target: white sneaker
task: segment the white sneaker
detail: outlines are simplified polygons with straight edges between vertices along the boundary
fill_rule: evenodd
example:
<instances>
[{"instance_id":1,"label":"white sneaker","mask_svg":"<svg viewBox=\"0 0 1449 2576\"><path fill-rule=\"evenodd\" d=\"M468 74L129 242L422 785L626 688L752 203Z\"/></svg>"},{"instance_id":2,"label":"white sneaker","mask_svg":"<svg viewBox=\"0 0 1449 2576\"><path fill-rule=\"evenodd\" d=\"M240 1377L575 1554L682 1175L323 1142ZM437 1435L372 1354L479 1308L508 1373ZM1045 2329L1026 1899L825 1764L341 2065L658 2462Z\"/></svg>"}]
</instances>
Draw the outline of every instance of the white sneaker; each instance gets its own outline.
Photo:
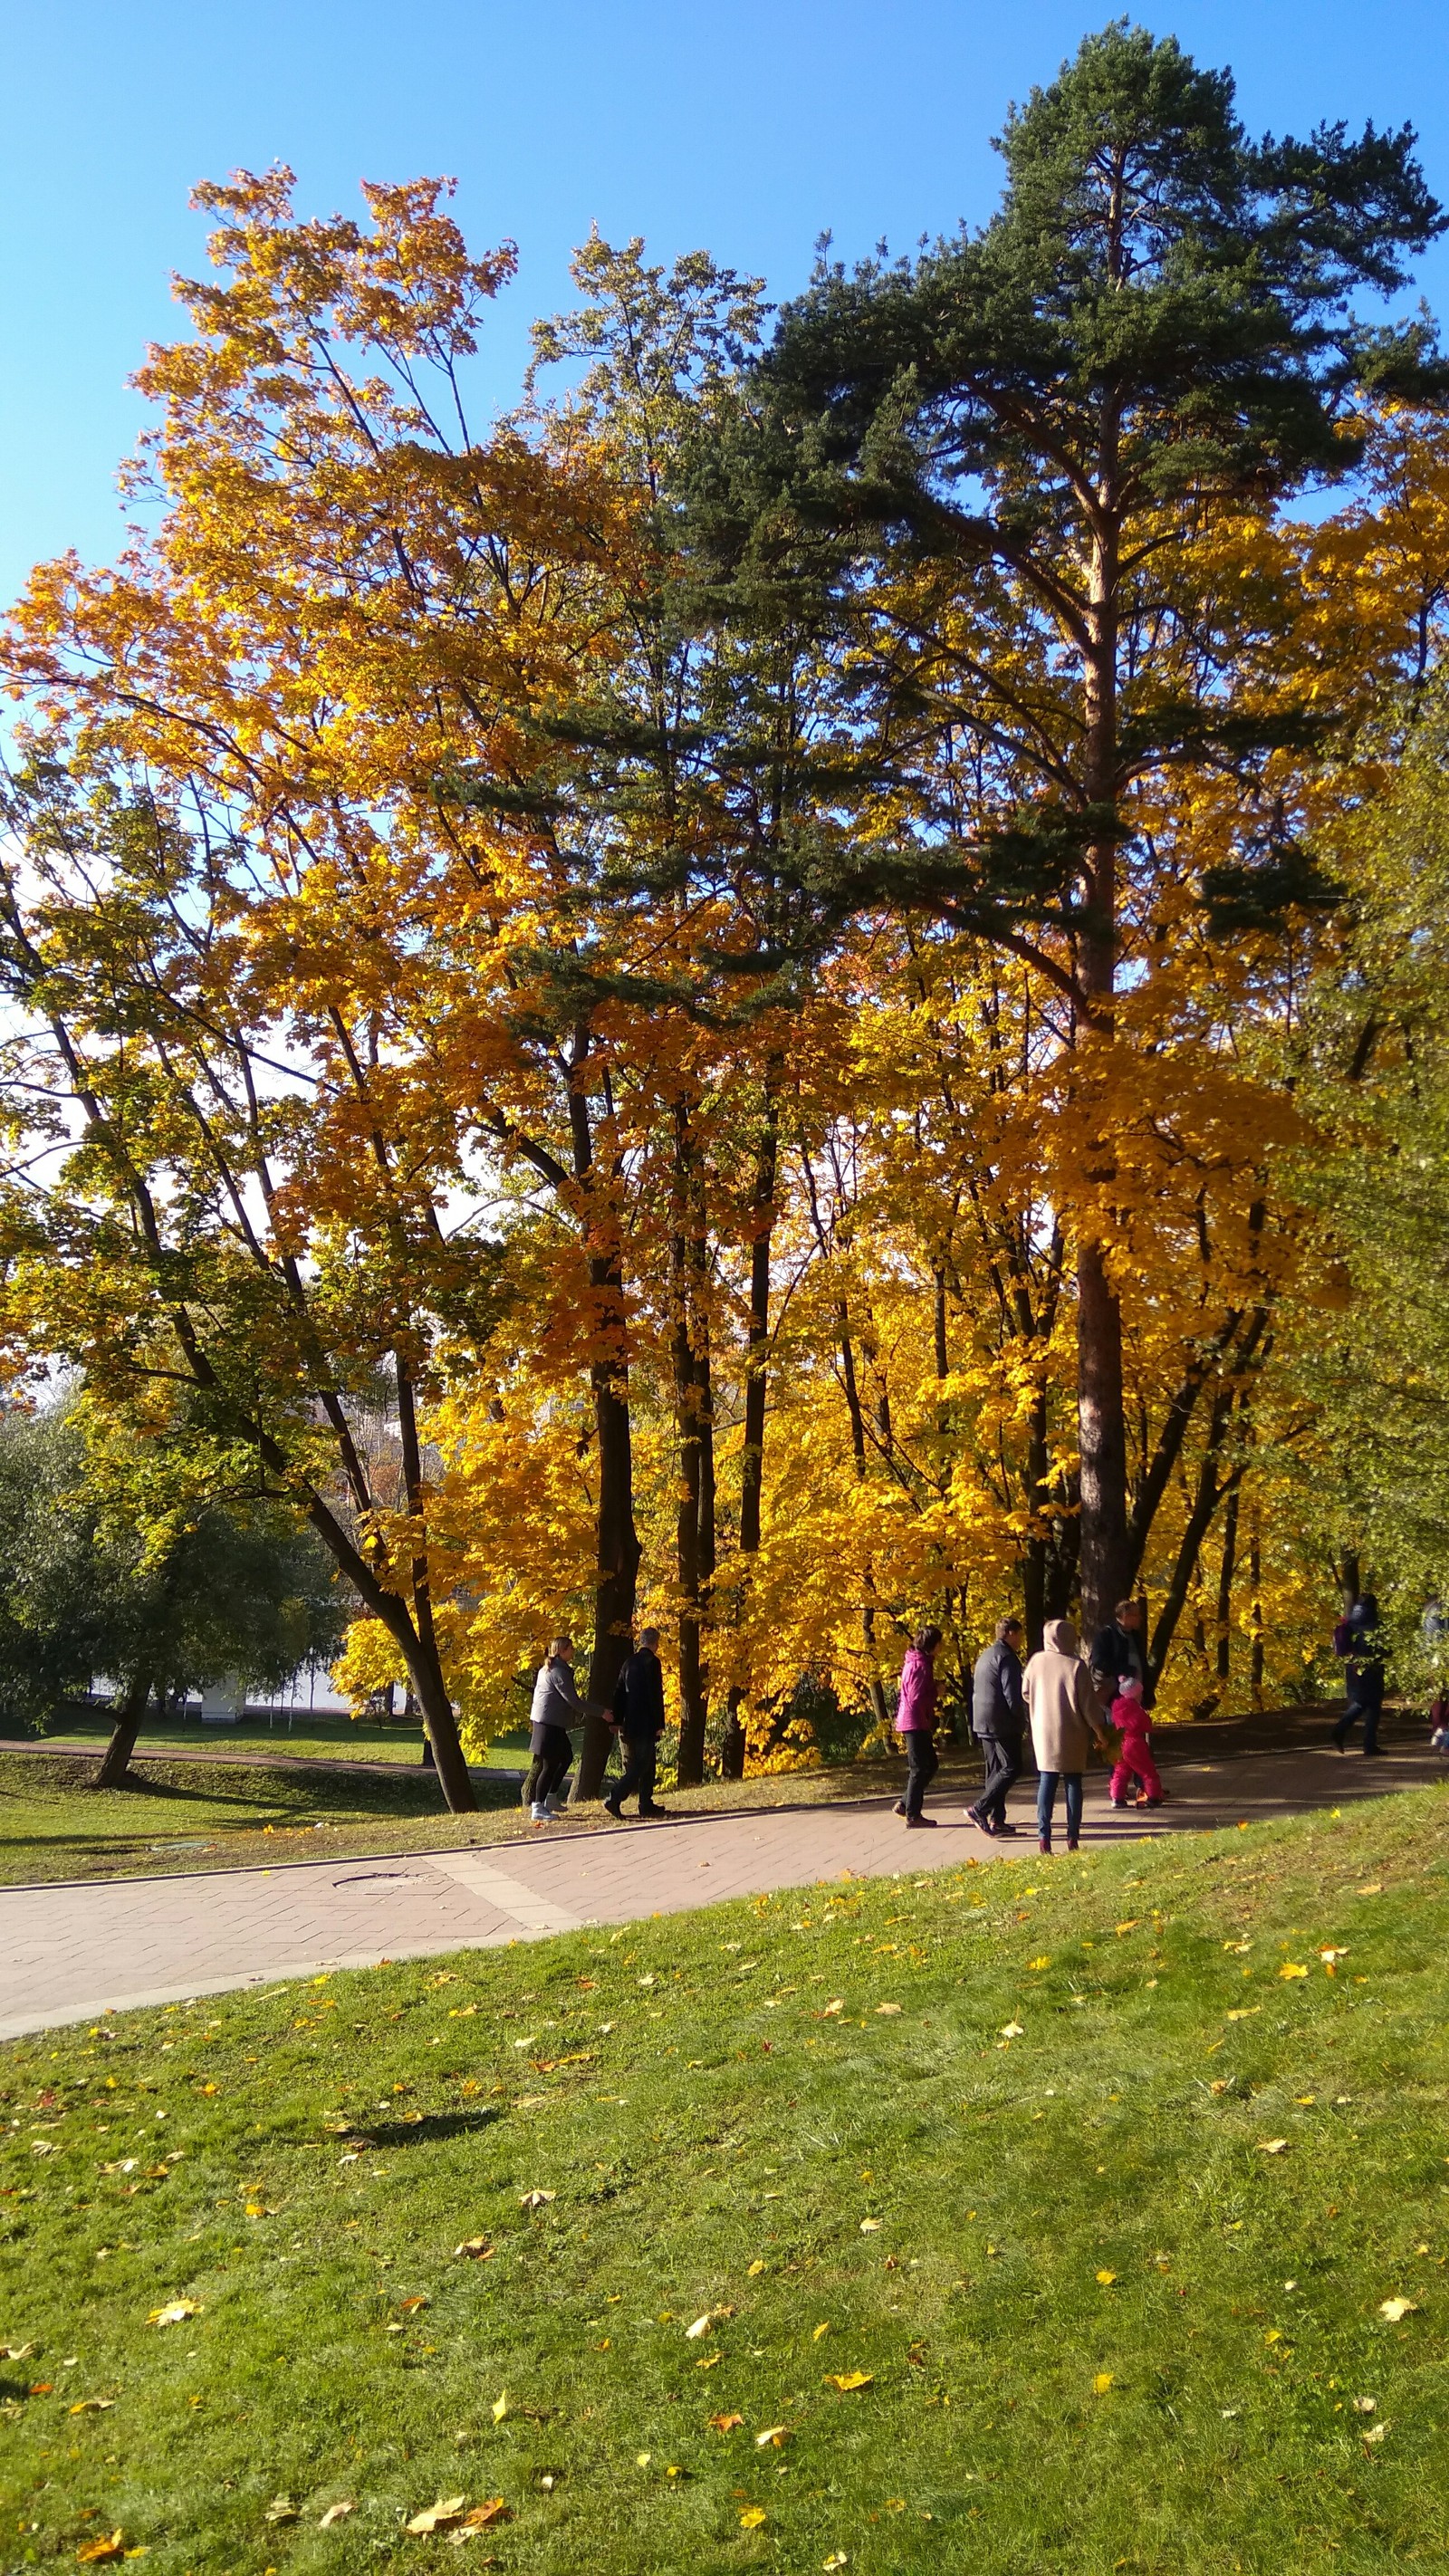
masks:
<instances>
[{"instance_id":1,"label":"white sneaker","mask_svg":"<svg viewBox=\"0 0 1449 2576\"><path fill-rule=\"evenodd\" d=\"M531 1806L531 1821L535 1824L545 1824L552 1820L551 1811L546 1802L534 1800Z\"/></svg>"}]
</instances>

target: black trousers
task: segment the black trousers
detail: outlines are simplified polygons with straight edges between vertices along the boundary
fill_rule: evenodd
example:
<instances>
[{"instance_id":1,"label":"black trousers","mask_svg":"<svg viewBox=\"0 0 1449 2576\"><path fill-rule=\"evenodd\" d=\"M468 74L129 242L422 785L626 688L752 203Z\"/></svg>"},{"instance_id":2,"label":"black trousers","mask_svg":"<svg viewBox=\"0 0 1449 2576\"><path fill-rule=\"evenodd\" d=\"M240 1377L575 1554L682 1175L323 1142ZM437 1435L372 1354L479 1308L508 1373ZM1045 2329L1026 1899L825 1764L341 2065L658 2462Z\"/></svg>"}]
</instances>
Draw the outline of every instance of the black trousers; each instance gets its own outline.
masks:
<instances>
[{"instance_id":1,"label":"black trousers","mask_svg":"<svg viewBox=\"0 0 1449 2576\"><path fill-rule=\"evenodd\" d=\"M925 1792L938 1768L938 1758L932 1734L927 1728L906 1732L905 1739L908 1763L908 1778L905 1796L905 1810L908 1818L921 1815Z\"/></svg>"},{"instance_id":2,"label":"black trousers","mask_svg":"<svg viewBox=\"0 0 1449 2576\"><path fill-rule=\"evenodd\" d=\"M647 1813L653 1804L657 1770L657 1737L651 1736L621 1737L621 1748L626 1762L622 1780L608 1791L610 1802L616 1804L637 1791L640 1814Z\"/></svg>"},{"instance_id":3,"label":"black trousers","mask_svg":"<svg viewBox=\"0 0 1449 2576\"><path fill-rule=\"evenodd\" d=\"M985 1786L976 1803L976 1815L999 1826L1005 1821L1006 1800L1010 1789L1022 1774L1022 1737L991 1734L979 1738L985 1766Z\"/></svg>"},{"instance_id":4,"label":"black trousers","mask_svg":"<svg viewBox=\"0 0 1449 2576\"><path fill-rule=\"evenodd\" d=\"M531 1738L532 1760L522 1791L522 1803L526 1806L545 1801L557 1791L568 1772L572 1757L570 1737L566 1729L552 1725L536 1727Z\"/></svg>"}]
</instances>

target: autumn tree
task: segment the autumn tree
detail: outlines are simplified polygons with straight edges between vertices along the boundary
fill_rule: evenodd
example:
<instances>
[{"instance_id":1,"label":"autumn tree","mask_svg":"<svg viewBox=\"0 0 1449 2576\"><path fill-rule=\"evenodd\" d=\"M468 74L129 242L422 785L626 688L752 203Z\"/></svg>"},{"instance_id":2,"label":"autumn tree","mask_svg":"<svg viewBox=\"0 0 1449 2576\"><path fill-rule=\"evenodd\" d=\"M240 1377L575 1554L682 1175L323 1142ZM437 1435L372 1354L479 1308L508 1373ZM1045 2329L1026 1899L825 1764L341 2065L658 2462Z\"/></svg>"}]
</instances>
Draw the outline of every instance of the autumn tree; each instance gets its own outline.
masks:
<instances>
[{"instance_id":1,"label":"autumn tree","mask_svg":"<svg viewBox=\"0 0 1449 2576\"><path fill-rule=\"evenodd\" d=\"M855 889L976 927L1030 961L1065 1013L1079 1099L1092 1099L1073 1218L1084 1616L1099 1619L1133 1579L1122 1317L1112 1253L1119 1155L1109 1094L1123 1078L1123 995L1177 955L1160 900L1169 886L1202 884L1192 847L1159 848L1151 815L1164 781L1193 763L1233 782L1238 808L1232 846L1213 857L1264 916L1314 892L1313 879L1262 791L1273 751L1311 736L1311 686L1263 695L1244 682L1245 638L1238 599L1210 574L1213 528L1246 514L1263 526L1293 494L1350 473L1363 445L1351 408L1366 383L1413 382L1425 353L1418 328L1373 330L1356 318L1355 297L1392 293L1443 221L1414 163L1411 134L1322 128L1306 141L1251 141L1234 112L1230 75L1199 71L1177 45L1119 23L1084 42L1074 62L1011 116L1000 143L1008 178L1001 210L980 233L943 242L913 262L827 265L783 320L768 372L809 459L800 505L831 510L859 531L858 571L880 632L883 717L905 744L938 741L947 728L977 745L993 786L986 823L963 836L940 801L923 797L920 824Z\"/></svg>"}]
</instances>

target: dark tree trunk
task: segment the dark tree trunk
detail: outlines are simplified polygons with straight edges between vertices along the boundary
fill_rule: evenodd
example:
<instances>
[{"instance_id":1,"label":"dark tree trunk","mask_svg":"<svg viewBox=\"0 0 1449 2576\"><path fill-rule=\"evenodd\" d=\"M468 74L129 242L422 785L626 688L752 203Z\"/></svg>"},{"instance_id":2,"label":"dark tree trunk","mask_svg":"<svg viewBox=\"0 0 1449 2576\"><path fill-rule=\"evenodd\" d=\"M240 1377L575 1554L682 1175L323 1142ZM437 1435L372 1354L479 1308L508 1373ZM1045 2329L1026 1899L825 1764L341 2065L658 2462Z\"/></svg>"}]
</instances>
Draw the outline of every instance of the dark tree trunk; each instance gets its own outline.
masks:
<instances>
[{"instance_id":1,"label":"dark tree trunk","mask_svg":"<svg viewBox=\"0 0 1449 2576\"><path fill-rule=\"evenodd\" d=\"M399 1350L395 1361L403 1471L413 1538L410 1578L413 1619L409 1669L437 1773L449 1811L456 1813L474 1812L477 1800L459 1738L455 1713L445 1682L432 1614L430 1574L426 1546L425 1497L413 1378L404 1354Z\"/></svg>"},{"instance_id":2,"label":"dark tree trunk","mask_svg":"<svg viewBox=\"0 0 1449 2576\"><path fill-rule=\"evenodd\" d=\"M750 1289L744 1397L744 1443L741 1470L739 1553L750 1559L758 1552L761 1538L764 1443L768 1387L770 1279L778 1155L778 1107L769 1093L757 1150L753 1193ZM747 1738L738 1714L745 1692L738 1686L731 1689L722 1758L722 1776L735 1780L744 1777Z\"/></svg>"},{"instance_id":3,"label":"dark tree trunk","mask_svg":"<svg viewBox=\"0 0 1449 2576\"><path fill-rule=\"evenodd\" d=\"M151 1692L152 1668L144 1664L134 1673L116 1717L104 1757L92 1785L98 1788L116 1788L125 1784L137 1737L144 1722Z\"/></svg>"},{"instance_id":4,"label":"dark tree trunk","mask_svg":"<svg viewBox=\"0 0 1449 2576\"><path fill-rule=\"evenodd\" d=\"M850 1425L854 1467L857 1478L865 1478L867 1458L864 1414L860 1396L847 1308L843 1302L838 1309L839 1339L843 1382ZM878 1726L886 1726L889 1712L878 1660L875 1606L868 1600L862 1611L862 1631L871 1667L867 1687L872 1711ZM874 1590L873 1576L867 1568L866 1581L868 1589Z\"/></svg>"},{"instance_id":5,"label":"dark tree trunk","mask_svg":"<svg viewBox=\"0 0 1449 2576\"><path fill-rule=\"evenodd\" d=\"M700 1652L701 1621L699 1543L701 1489L698 1385L692 1341L689 1287L684 1238L680 1231L673 1240L671 1256L675 1308L672 1347L677 1463L676 1558L679 1611L678 1651L680 1694L678 1777L681 1786L696 1785L703 1780L706 1718L701 1685Z\"/></svg>"},{"instance_id":6,"label":"dark tree trunk","mask_svg":"<svg viewBox=\"0 0 1449 2576\"><path fill-rule=\"evenodd\" d=\"M601 1359L592 1370L599 1482L594 1632L589 1678L589 1697L607 1709L611 1704L620 1673L631 1648L641 1549L633 1517L631 1424L626 1380L620 1365ZM586 1719L573 1793L575 1802L599 1797L614 1736L603 1718ZM603 1272L603 1281L622 1309L622 1280L616 1263L591 1262L591 1274Z\"/></svg>"},{"instance_id":7,"label":"dark tree trunk","mask_svg":"<svg viewBox=\"0 0 1449 2576\"><path fill-rule=\"evenodd\" d=\"M1216 1606L1217 1629L1216 1672L1220 1684L1226 1686L1231 1676L1231 1607L1238 1538L1240 1490L1235 1486L1229 1496L1226 1507Z\"/></svg>"},{"instance_id":8,"label":"dark tree trunk","mask_svg":"<svg viewBox=\"0 0 1449 2576\"><path fill-rule=\"evenodd\" d=\"M1252 1628L1250 1679L1254 1708L1261 1707L1265 1665L1261 1588L1261 1553L1259 1532L1255 1515L1251 1534L1249 1564Z\"/></svg>"},{"instance_id":9,"label":"dark tree trunk","mask_svg":"<svg viewBox=\"0 0 1449 2576\"><path fill-rule=\"evenodd\" d=\"M1111 1619L1130 1579L1127 1521L1126 1441L1123 1402L1122 1324L1119 1301L1108 1280L1100 1246L1091 1242L1081 1245L1078 1260L1078 1405L1080 1460L1080 1582L1083 1631L1089 1636Z\"/></svg>"}]
</instances>

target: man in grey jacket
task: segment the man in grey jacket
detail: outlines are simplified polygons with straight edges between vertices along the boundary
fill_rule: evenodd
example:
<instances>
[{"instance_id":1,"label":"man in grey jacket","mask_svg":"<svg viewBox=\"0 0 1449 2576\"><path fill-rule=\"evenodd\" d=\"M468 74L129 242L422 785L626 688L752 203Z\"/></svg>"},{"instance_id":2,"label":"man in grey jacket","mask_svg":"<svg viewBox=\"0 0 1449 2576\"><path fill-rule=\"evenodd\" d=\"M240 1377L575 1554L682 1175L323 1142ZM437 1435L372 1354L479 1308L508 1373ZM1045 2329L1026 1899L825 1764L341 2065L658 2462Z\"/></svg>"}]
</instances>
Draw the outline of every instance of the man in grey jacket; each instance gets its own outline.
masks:
<instances>
[{"instance_id":1,"label":"man in grey jacket","mask_svg":"<svg viewBox=\"0 0 1449 2576\"><path fill-rule=\"evenodd\" d=\"M985 1787L976 1804L965 1809L969 1820L991 1837L1013 1837L1017 1829L1005 1821L1006 1796L1021 1773L1023 1734L1026 1715L1020 1652L1024 1639L1023 1623L1012 1616L998 1621L995 1636L976 1661L973 1676L973 1731L980 1742L986 1770Z\"/></svg>"}]
</instances>

